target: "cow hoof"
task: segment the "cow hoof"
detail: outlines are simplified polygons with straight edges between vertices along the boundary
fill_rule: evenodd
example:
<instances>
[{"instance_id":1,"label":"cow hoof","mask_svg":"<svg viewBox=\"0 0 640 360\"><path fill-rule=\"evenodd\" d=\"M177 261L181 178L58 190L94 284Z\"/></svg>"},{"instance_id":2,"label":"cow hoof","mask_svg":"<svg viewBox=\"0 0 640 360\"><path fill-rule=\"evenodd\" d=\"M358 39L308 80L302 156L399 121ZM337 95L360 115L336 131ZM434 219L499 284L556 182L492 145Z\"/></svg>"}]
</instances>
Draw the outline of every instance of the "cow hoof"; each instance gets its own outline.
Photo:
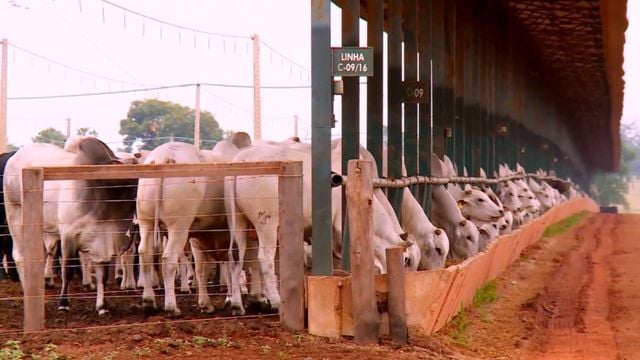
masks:
<instances>
[{"instance_id":1,"label":"cow hoof","mask_svg":"<svg viewBox=\"0 0 640 360\"><path fill-rule=\"evenodd\" d=\"M92 284L83 284L82 287L83 291L86 292L94 291L95 290L95 286Z\"/></svg>"},{"instance_id":2,"label":"cow hoof","mask_svg":"<svg viewBox=\"0 0 640 360\"><path fill-rule=\"evenodd\" d=\"M178 318L182 316L182 314L180 310L176 308L177 309L171 310L165 310L167 317L172 318Z\"/></svg>"},{"instance_id":3,"label":"cow hoof","mask_svg":"<svg viewBox=\"0 0 640 360\"><path fill-rule=\"evenodd\" d=\"M208 306L204 307L200 307L200 312L206 314L211 314L215 312L215 308L212 306Z\"/></svg>"},{"instance_id":4,"label":"cow hoof","mask_svg":"<svg viewBox=\"0 0 640 360\"><path fill-rule=\"evenodd\" d=\"M152 299L143 299L143 309L145 312L150 311L155 311L156 309L156 305L154 300Z\"/></svg>"},{"instance_id":5,"label":"cow hoof","mask_svg":"<svg viewBox=\"0 0 640 360\"><path fill-rule=\"evenodd\" d=\"M231 309L232 316L241 316L245 315L245 310L241 307L243 306L233 305L232 304Z\"/></svg>"},{"instance_id":6,"label":"cow hoof","mask_svg":"<svg viewBox=\"0 0 640 360\"><path fill-rule=\"evenodd\" d=\"M98 315L101 316L107 314L109 312L108 309L106 309L102 308L104 309L99 309L98 311Z\"/></svg>"},{"instance_id":7,"label":"cow hoof","mask_svg":"<svg viewBox=\"0 0 640 360\"><path fill-rule=\"evenodd\" d=\"M45 281L45 289L54 289L55 287L55 286L52 281L50 284L48 281Z\"/></svg>"},{"instance_id":8,"label":"cow hoof","mask_svg":"<svg viewBox=\"0 0 640 360\"><path fill-rule=\"evenodd\" d=\"M58 307L58 311L61 312L69 312L70 309L68 305L61 305Z\"/></svg>"}]
</instances>

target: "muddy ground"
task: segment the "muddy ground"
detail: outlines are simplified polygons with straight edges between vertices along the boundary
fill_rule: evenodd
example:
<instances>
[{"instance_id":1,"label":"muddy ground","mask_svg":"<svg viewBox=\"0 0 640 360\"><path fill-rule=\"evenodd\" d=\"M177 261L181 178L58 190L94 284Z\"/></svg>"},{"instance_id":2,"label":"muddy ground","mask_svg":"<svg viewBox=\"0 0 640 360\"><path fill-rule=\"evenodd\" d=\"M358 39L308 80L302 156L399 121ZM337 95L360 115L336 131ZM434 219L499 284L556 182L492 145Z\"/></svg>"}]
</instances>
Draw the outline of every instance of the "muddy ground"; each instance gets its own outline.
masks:
<instances>
[{"instance_id":1,"label":"muddy ground","mask_svg":"<svg viewBox=\"0 0 640 360\"><path fill-rule=\"evenodd\" d=\"M409 345L399 346L384 338L380 345L368 347L355 346L350 339L327 339L311 336L305 333L293 334L280 330L275 316L252 312L253 317L241 320L225 319L220 311L215 319L198 313L195 297L185 296L178 299L184 314L180 319L168 319L161 314L145 315L140 308L140 291L115 292L119 297L110 299L112 311L105 317L98 317L93 308L95 299L73 299L71 313L56 313L55 295L57 290L46 292L53 297L47 303L47 332L24 335L15 332L22 326L22 306L20 301L5 298L20 295L19 287L9 282L0 282L0 348L0 357L17 353L36 354L44 358L105 359L175 358L295 359L639 359L640 354L640 243L635 235L640 233L640 215L607 215L591 215L565 233L540 240L489 286L479 293L476 304L457 317L436 335L411 337ZM109 325L113 327L96 329L87 328L95 325ZM4 344L9 340L21 341L19 345L14 343ZM145 320L149 325L134 325ZM81 289L75 288L73 292L81 294Z\"/></svg>"}]
</instances>

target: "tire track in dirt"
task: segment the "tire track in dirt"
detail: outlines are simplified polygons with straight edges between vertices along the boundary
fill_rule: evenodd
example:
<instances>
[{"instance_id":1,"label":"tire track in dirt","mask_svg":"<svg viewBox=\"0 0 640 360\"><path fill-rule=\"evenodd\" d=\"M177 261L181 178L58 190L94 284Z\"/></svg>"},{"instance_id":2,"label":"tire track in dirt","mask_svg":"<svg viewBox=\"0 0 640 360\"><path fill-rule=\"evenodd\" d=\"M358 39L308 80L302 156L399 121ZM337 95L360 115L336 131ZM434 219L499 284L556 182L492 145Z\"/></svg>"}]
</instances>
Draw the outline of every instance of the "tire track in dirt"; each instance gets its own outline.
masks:
<instances>
[{"instance_id":1,"label":"tire track in dirt","mask_svg":"<svg viewBox=\"0 0 640 360\"><path fill-rule=\"evenodd\" d=\"M563 259L557 271L552 277L544 294L537 302L538 313L536 318L543 325L545 341L540 352L532 354L534 359L616 359L617 350L614 333L608 320L610 307L609 292L609 285L611 281L611 272L608 261L613 249L613 230L618 222L615 215L600 214L591 223L581 228L577 235L581 242L574 250Z\"/></svg>"}]
</instances>

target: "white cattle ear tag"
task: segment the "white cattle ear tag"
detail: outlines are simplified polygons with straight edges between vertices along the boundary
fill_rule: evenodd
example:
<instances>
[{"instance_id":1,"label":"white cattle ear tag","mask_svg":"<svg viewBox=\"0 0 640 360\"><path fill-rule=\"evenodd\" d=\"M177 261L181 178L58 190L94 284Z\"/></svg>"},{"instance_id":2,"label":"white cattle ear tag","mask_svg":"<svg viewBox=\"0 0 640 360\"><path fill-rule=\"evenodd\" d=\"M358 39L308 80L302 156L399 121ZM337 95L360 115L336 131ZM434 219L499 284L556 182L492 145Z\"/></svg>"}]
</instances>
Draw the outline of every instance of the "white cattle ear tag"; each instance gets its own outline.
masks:
<instances>
[{"instance_id":1,"label":"white cattle ear tag","mask_svg":"<svg viewBox=\"0 0 640 360\"><path fill-rule=\"evenodd\" d=\"M464 202L462 201L458 201L457 204L458 204L458 208L461 209L463 208L464 204Z\"/></svg>"}]
</instances>

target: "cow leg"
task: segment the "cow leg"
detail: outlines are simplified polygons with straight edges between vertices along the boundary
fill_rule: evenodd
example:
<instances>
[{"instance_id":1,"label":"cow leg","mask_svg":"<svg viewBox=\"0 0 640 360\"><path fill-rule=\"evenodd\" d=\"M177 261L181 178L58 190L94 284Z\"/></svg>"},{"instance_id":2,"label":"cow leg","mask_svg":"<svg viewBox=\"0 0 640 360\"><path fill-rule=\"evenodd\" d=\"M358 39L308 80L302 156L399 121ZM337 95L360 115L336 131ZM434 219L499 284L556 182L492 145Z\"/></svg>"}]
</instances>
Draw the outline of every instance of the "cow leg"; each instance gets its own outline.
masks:
<instances>
[{"instance_id":1,"label":"cow leg","mask_svg":"<svg viewBox=\"0 0 640 360\"><path fill-rule=\"evenodd\" d=\"M82 286L84 291L95 291L96 287L93 282L92 275L92 271L93 265L92 267L91 261L86 253L80 252L79 255L79 259L81 267L82 277Z\"/></svg>"},{"instance_id":2,"label":"cow leg","mask_svg":"<svg viewBox=\"0 0 640 360\"><path fill-rule=\"evenodd\" d=\"M179 263L180 285L180 293L191 294L189 283L188 274L188 267L190 266L190 262L187 256L184 253L179 256Z\"/></svg>"},{"instance_id":3,"label":"cow leg","mask_svg":"<svg viewBox=\"0 0 640 360\"><path fill-rule=\"evenodd\" d=\"M11 239L9 234L7 232L5 240L3 240L4 244L3 243L6 264L7 270L7 274L10 279L15 282L19 282L19 277L14 259L12 255L13 247L13 242Z\"/></svg>"},{"instance_id":4,"label":"cow leg","mask_svg":"<svg viewBox=\"0 0 640 360\"><path fill-rule=\"evenodd\" d=\"M134 270L134 262L135 250L132 245L124 254L120 256L122 265L122 275L121 290L133 290L136 288L136 284Z\"/></svg>"},{"instance_id":5,"label":"cow leg","mask_svg":"<svg viewBox=\"0 0 640 360\"><path fill-rule=\"evenodd\" d=\"M53 265L54 259L52 255L50 254L45 254L46 259L45 262L45 288L49 289L53 289L54 287L54 279L55 275L53 271Z\"/></svg>"},{"instance_id":6,"label":"cow leg","mask_svg":"<svg viewBox=\"0 0 640 360\"><path fill-rule=\"evenodd\" d=\"M228 264L229 274L227 289L227 297L225 300L225 308L228 304L232 310L232 315L236 315L240 316L245 314L245 311L242 302L241 274L243 270L243 266L247 243L246 231L240 230L235 230L231 240L229 258L230 260ZM238 229L246 229L246 225L244 228L237 223Z\"/></svg>"},{"instance_id":7,"label":"cow leg","mask_svg":"<svg viewBox=\"0 0 640 360\"><path fill-rule=\"evenodd\" d=\"M93 267L95 271L96 283L97 290L96 301L96 311L98 311L98 315L103 315L108 312L105 301L104 296L105 289L108 276L108 263L96 263Z\"/></svg>"},{"instance_id":8,"label":"cow leg","mask_svg":"<svg viewBox=\"0 0 640 360\"><path fill-rule=\"evenodd\" d=\"M248 306L255 306L261 310L268 307L268 302L264 295L262 272L258 260L258 245L256 241L249 241L245 256L245 262L247 265L247 269L250 273L251 277L251 282L249 283L250 295L247 299L248 303ZM240 278L241 290L246 294L246 273L242 272L245 274L243 284L242 273Z\"/></svg>"},{"instance_id":9,"label":"cow leg","mask_svg":"<svg viewBox=\"0 0 640 360\"><path fill-rule=\"evenodd\" d=\"M258 231L258 238L261 240L258 248L258 261L261 271L264 284L265 295L272 309L279 309L280 303L280 297L277 286L277 282L278 280L275 274L275 259L277 243L277 230L267 228Z\"/></svg>"},{"instance_id":10,"label":"cow leg","mask_svg":"<svg viewBox=\"0 0 640 360\"><path fill-rule=\"evenodd\" d=\"M155 274L154 261L154 256L153 252L154 248L153 231L153 223L151 222L139 220L140 232L140 242L138 251L139 255L139 280L142 284L143 289L143 308L147 310L156 308L155 294L153 288L153 279Z\"/></svg>"},{"instance_id":11,"label":"cow leg","mask_svg":"<svg viewBox=\"0 0 640 360\"><path fill-rule=\"evenodd\" d=\"M180 312L176 302L175 289L175 279L178 268L179 257L184 254L184 250L188 235L184 229L188 229L190 224L186 226L176 226L176 229L168 230L168 236L169 240L163 252L162 260L162 274L164 282L165 311L178 316Z\"/></svg>"},{"instance_id":12,"label":"cow leg","mask_svg":"<svg viewBox=\"0 0 640 360\"><path fill-rule=\"evenodd\" d=\"M115 264L114 279L117 283L118 279L121 285L122 284L124 280L123 257L125 255L119 255L121 256L116 256Z\"/></svg>"},{"instance_id":13,"label":"cow leg","mask_svg":"<svg viewBox=\"0 0 640 360\"><path fill-rule=\"evenodd\" d=\"M69 305L68 290L70 281L72 280L74 272L74 268L70 264L70 257L76 254L76 249L71 246L68 241L61 244L61 272L62 282L61 291L58 303L58 311L68 311L70 306Z\"/></svg>"},{"instance_id":14,"label":"cow leg","mask_svg":"<svg viewBox=\"0 0 640 360\"><path fill-rule=\"evenodd\" d=\"M200 247L191 245L195 264L195 271L198 287L198 304L201 312L210 313L214 313L214 307L211 302L207 288L207 279L209 272L210 265L206 263L212 258L206 254Z\"/></svg>"}]
</instances>

